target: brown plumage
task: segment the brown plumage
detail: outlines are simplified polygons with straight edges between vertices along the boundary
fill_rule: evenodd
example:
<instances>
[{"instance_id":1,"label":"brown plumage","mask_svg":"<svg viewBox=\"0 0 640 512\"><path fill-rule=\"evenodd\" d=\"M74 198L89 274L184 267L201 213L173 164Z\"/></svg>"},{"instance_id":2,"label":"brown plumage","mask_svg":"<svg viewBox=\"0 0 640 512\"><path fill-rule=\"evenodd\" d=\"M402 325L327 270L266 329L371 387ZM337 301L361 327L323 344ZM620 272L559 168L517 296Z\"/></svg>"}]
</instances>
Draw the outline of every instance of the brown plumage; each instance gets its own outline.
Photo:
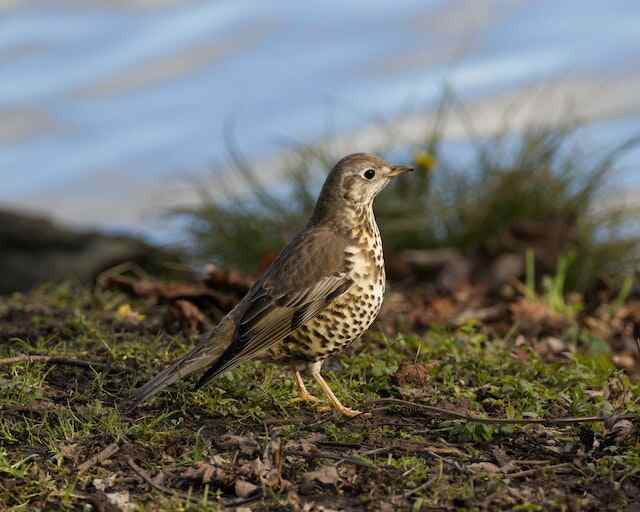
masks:
<instances>
[{"instance_id":1,"label":"brown plumage","mask_svg":"<svg viewBox=\"0 0 640 512\"><path fill-rule=\"evenodd\" d=\"M196 386L201 386L221 373L257 356L261 356L288 366L292 369L300 400L317 401L305 388L300 371L307 367L334 407L343 414L352 416L360 413L345 407L340 403L320 374L322 363L328 356L343 348L363 334L376 317L382 303L385 282L384 265L380 235L373 214L373 199L394 177L411 169L403 166L392 166L377 156L361 153L347 156L338 162L327 178L309 223L287 246L237 306L190 352L163 371L134 394L130 408L151 397L180 378L208 367Z\"/></svg>"}]
</instances>

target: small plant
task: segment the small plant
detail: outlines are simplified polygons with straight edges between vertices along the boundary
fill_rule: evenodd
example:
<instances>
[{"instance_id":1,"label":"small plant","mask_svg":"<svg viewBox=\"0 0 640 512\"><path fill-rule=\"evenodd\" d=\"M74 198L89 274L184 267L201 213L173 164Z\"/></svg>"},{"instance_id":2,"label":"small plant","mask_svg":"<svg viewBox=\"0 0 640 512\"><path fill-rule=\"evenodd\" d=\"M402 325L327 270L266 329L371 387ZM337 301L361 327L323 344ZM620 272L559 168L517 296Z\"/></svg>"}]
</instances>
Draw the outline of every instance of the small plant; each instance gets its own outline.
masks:
<instances>
[{"instance_id":1,"label":"small plant","mask_svg":"<svg viewBox=\"0 0 640 512\"><path fill-rule=\"evenodd\" d=\"M525 263L526 274L525 272L526 283L524 288L525 294L529 300L538 301L546 305L552 310L564 316L573 317L579 313L582 308L582 305L578 295L574 294L568 301L566 290L567 276L576 258L574 251L560 257L554 275L550 276L546 274L542 279L542 294L538 293L536 289L535 272L535 256L532 250L526 250Z\"/></svg>"}]
</instances>

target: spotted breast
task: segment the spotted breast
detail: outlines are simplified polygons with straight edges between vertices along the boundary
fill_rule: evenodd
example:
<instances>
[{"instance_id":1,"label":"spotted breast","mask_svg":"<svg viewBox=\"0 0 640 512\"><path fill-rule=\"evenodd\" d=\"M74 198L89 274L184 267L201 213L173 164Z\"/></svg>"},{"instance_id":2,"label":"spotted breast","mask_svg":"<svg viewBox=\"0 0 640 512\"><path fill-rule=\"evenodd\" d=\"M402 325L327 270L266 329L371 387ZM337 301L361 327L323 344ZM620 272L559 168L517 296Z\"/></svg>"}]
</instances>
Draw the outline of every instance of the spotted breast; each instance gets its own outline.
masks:
<instances>
[{"instance_id":1,"label":"spotted breast","mask_svg":"<svg viewBox=\"0 0 640 512\"><path fill-rule=\"evenodd\" d=\"M385 272L381 237L371 208L367 208L360 212L365 222L359 223L360 228L348 233L350 241L345 250L345 270L352 284L346 292L328 305L322 312L292 333L280 344L272 348L270 356L282 363L295 366L318 362L343 349L362 335L374 321L382 305L385 286Z\"/></svg>"}]
</instances>

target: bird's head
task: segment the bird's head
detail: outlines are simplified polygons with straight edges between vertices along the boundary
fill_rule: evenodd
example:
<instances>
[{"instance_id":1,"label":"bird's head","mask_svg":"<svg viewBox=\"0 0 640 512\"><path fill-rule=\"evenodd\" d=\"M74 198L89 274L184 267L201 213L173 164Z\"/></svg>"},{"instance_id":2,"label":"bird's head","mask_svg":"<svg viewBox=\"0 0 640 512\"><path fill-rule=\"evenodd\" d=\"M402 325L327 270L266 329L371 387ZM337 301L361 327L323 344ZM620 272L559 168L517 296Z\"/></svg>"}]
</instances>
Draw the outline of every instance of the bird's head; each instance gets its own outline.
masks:
<instances>
[{"instance_id":1,"label":"bird's head","mask_svg":"<svg viewBox=\"0 0 640 512\"><path fill-rule=\"evenodd\" d=\"M314 219L319 220L344 209L360 210L371 206L375 197L385 188L394 177L413 170L409 167L401 165L392 165L376 155L363 153L355 153L342 158L333 168L326 180L323 187L314 212Z\"/></svg>"}]
</instances>

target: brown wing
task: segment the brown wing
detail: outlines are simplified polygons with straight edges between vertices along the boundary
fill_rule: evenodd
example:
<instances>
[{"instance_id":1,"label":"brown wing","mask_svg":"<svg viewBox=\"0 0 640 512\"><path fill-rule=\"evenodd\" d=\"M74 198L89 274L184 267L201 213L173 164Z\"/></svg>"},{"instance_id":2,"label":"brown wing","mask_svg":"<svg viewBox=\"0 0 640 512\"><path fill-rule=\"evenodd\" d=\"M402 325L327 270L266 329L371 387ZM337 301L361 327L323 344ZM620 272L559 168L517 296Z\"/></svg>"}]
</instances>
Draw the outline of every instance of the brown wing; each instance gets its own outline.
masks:
<instances>
[{"instance_id":1,"label":"brown wing","mask_svg":"<svg viewBox=\"0 0 640 512\"><path fill-rule=\"evenodd\" d=\"M300 326L314 317L333 300L348 290L353 283L347 276L344 254L347 243L345 239L330 230L323 228L305 231L290 243L274 262L263 278L257 283L243 300L242 312L238 320L233 340L227 349L198 382L196 389L212 378L242 361L250 358L267 349L284 338Z\"/></svg>"}]
</instances>

